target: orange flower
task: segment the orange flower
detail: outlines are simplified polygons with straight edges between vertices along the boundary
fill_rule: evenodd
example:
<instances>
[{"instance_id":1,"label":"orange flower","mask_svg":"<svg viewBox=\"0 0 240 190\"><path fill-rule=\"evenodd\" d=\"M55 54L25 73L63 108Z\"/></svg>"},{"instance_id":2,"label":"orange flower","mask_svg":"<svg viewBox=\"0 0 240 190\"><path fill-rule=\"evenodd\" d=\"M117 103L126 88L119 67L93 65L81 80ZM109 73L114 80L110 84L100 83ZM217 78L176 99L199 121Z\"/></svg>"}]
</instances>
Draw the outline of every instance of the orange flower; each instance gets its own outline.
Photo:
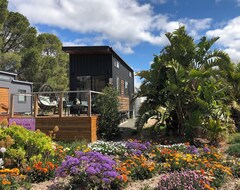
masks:
<instances>
[{"instance_id":1,"label":"orange flower","mask_svg":"<svg viewBox=\"0 0 240 190\"><path fill-rule=\"evenodd\" d=\"M32 170L31 169L31 167L29 166L25 169L28 171Z\"/></svg>"},{"instance_id":2,"label":"orange flower","mask_svg":"<svg viewBox=\"0 0 240 190\"><path fill-rule=\"evenodd\" d=\"M207 189L211 190L211 189L210 185L206 184L203 186Z\"/></svg>"},{"instance_id":3,"label":"orange flower","mask_svg":"<svg viewBox=\"0 0 240 190\"><path fill-rule=\"evenodd\" d=\"M2 185L11 185L11 182L6 179L3 179L2 181Z\"/></svg>"},{"instance_id":4,"label":"orange flower","mask_svg":"<svg viewBox=\"0 0 240 190\"><path fill-rule=\"evenodd\" d=\"M127 175L122 175L122 178L124 182L127 182L128 178Z\"/></svg>"}]
</instances>

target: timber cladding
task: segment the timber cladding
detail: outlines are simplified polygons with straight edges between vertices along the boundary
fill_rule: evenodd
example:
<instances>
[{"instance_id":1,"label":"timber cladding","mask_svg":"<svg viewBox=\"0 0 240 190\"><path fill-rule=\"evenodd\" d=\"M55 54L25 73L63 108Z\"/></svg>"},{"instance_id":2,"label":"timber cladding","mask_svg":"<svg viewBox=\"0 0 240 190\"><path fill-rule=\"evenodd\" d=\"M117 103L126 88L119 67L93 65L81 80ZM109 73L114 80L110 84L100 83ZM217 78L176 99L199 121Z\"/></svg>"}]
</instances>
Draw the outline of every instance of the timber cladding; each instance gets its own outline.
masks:
<instances>
[{"instance_id":1,"label":"timber cladding","mask_svg":"<svg viewBox=\"0 0 240 190\"><path fill-rule=\"evenodd\" d=\"M56 117L47 118L45 116L44 118L38 117L36 119L36 129L38 129L43 132L49 135L49 131L53 131L54 126L59 126L59 130L56 134L56 140L68 141L81 140L85 139L89 142L95 142L97 139L97 116L92 116L90 117L64 117L60 118Z\"/></svg>"},{"instance_id":2,"label":"timber cladding","mask_svg":"<svg viewBox=\"0 0 240 190\"><path fill-rule=\"evenodd\" d=\"M0 113L8 113L9 107L9 89L7 88L0 88Z\"/></svg>"},{"instance_id":3,"label":"timber cladding","mask_svg":"<svg viewBox=\"0 0 240 190\"><path fill-rule=\"evenodd\" d=\"M120 102L119 111L128 111L129 109L129 98L123 97L124 96L119 97L121 96L117 97L119 98L119 104Z\"/></svg>"}]
</instances>

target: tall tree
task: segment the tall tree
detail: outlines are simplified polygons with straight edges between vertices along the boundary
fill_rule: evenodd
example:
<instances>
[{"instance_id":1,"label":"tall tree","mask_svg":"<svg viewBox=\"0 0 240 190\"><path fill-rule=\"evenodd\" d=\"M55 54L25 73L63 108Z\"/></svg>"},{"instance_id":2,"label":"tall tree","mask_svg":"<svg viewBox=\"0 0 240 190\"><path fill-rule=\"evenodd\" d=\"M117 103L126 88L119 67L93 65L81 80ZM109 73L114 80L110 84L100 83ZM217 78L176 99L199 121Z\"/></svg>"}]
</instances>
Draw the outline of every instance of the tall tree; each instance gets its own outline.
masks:
<instances>
[{"instance_id":1,"label":"tall tree","mask_svg":"<svg viewBox=\"0 0 240 190\"><path fill-rule=\"evenodd\" d=\"M51 85L55 90L66 90L68 85L68 59L67 54L62 51L62 44L58 37L53 34L42 33L44 34L40 34L37 38L37 47L38 49L41 54L41 74L39 80L41 84L47 83Z\"/></svg>"},{"instance_id":2,"label":"tall tree","mask_svg":"<svg viewBox=\"0 0 240 190\"><path fill-rule=\"evenodd\" d=\"M146 104L151 105L153 110L158 110L159 107L164 107L168 113L168 117L164 120L173 133L181 134L186 133L187 130L191 130L189 134L193 132L194 127L205 124L209 121L209 116L216 120L220 118L219 109L221 110L221 114L226 114L228 110L223 106L222 101L225 94L221 90L223 86L218 79L227 75L225 71L229 69L230 59L228 55L222 51L217 50L211 51L211 47L218 38L214 38L209 40L203 37L198 44L195 44L193 38L188 35L184 27L181 27L172 33L167 33L166 36L171 44L164 48L158 56L155 56L154 61L149 71L143 71L138 74L144 81L140 88L139 96L147 96Z\"/></svg>"},{"instance_id":3,"label":"tall tree","mask_svg":"<svg viewBox=\"0 0 240 190\"><path fill-rule=\"evenodd\" d=\"M30 26L30 24L27 18L21 14L16 12L9 12L5 21L3 25L3 39L2 45L0 51L1 53L14 52L20 52L23 48L27 48L31 47L35 44L36 36L37 33L35 28Z\"/></svg>"},{"instance_id":4,"label":"tall tree","mask_svg":"<svg viewBox=\"0 0 240 190\"><path fill-rule=\"evenodd\" d=\"M0 48L2 45L3 29L3 23L5 22L7 15L8 11L7 9L8 1L6 0L1 0L0 3Z\"/></svg>"}]
</instances>

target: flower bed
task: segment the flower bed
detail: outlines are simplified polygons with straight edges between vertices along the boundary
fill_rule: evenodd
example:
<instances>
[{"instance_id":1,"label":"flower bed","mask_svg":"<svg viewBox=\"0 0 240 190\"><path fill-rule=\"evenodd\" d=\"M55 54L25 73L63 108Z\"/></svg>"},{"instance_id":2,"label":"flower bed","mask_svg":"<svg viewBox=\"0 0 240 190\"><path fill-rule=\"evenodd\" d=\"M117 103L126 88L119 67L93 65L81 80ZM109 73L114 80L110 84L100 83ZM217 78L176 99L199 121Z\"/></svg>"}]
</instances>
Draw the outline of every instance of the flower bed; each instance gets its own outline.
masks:
<instances>
[{"instance_id":1,"label":"flower bed","mask_svg":"<svg viewBox=\"0 0 240 190\"><path fill-rule=\"evenodd\" d=\"M214 147L209 147L199 148L185 144L166 145L152 144L148 142L140 142L135 140L131 140L122 142L108 142L100 141L90 144L74 144L74 146L59 145L50 138L40 132L30 132L18 126L14 126L13 128L1 129L0 142L0 185L0 189L6 189L30 186L31 184L53 179L66 179L67 183L55 180L49 189L64 189L75 188L87 190L94 189L117 190L123 189L130 183L136 181L154 178L158 176L158 185L157 189L164 189L168 190L175 189L186 189L187 185L191 190L198 189L219 189L227 181L234 179L238 179L240 175L240 161L232 157L226 157Z\"/></svg>"}]
</instances>

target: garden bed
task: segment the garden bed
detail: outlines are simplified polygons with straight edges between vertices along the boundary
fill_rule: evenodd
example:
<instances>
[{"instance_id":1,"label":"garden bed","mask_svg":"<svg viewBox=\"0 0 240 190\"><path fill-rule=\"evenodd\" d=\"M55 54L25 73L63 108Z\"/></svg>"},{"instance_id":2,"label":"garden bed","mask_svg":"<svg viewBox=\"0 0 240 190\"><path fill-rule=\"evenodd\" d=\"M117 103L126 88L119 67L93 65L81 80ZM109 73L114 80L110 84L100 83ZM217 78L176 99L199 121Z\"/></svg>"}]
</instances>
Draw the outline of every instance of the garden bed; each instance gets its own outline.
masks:
<instances>
[{"instance_id":1,"label":"garden bed","mask_svg":"<svg viewBox=\"0 0 240 190\"><path fill-rule=\"evenodd\" d=\"M0 144L1 164L3 168L0 171L1 189L38 190L70 189L71 186L77 189L81 188L85 190L93 189L124 190L160 190L167 185L175 188L175 186L184 187L191 184L194 188L211 190L218 189L224 190L227 184L228 189L236 189L240 187L239 183L240 169L240 160L225 153L226 145L222 147L217 148L206 145L202 147L196 147L187 143L180 143L168 145L162 145L155 142L151 142L135 140L125 140L114 142L97 141L93 143L89 143L82 141L78 141L70 143L58 142L54 142L52 138L39 131L33 132L25 129L19 126L12 126L8 128L0 128ZM51 133L52 135L59 130L56 126Z\"/></svg>"}]
</instances>

